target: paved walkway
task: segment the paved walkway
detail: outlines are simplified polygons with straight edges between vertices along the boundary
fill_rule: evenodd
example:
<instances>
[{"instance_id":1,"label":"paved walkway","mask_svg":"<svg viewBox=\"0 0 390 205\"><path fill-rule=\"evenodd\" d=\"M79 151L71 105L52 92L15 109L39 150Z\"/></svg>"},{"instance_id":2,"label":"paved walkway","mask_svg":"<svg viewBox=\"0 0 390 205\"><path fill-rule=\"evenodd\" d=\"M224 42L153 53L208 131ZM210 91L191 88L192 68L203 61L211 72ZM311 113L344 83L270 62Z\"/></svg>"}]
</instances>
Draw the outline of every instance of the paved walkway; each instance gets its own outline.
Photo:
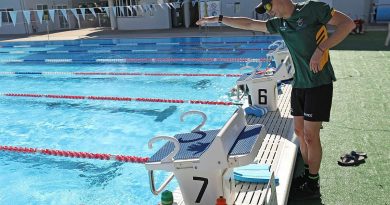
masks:
<instances>
[{"instance_id":1,"label":"paved walkway","mask_svg":"<svg viewBox=\"0 0 390 205\"><path fill-rule=\"evenodd\" d=\"M69 30L54 32L49 34L45 33L42 33L34 35L0 35L0 42L23 41L45 41L66 40L89 39L125 38L139 38L184 37L196 37L219 36L243 36L262 35L265 33L231 28L226 26L220 26L216 27L204 27L178 28L154 30L123 31L114 30L114 31L109 28L89 28L74 30ZM365 31L387 31L387 28L385 24L377 24L373 25L367 25Z\"/></svg>"},{"instance_id":2,"label":"paved walkway","mask_svg":"<svg viewBox=\"0 0 390 205\"><path fill-rule=\"evenodd\" d=\"M52 33L48 34L44 33L36 35L0 35L0 42L23 41L44 41L48 40L52 41L57 40L66 40L89 39L96 39L119 38L134 38L177 37L196 37L219 36L243 36L262 35L263 33L259 32L255 32L237 29L226 27L211 27L207 28L177 28L166 30L150 30L128 31L120 31L116 30L114 31L108 28L88 28L76 30L70 30Z\"/></svg>"}]
</instances>

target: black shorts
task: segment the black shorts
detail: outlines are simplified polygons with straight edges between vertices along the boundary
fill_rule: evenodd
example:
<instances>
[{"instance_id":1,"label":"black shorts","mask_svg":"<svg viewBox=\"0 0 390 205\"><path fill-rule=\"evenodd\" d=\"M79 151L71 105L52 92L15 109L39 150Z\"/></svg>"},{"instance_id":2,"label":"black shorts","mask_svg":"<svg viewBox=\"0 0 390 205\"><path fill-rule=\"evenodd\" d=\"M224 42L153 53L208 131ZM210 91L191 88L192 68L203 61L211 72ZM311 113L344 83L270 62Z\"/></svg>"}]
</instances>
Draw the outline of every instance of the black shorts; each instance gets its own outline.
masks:
<instances>
[{"instance_id":1,"label":"black shorts","mask_svg":"<svg viewBox=\"0 0 390 205\"><path fill-rule=\"evenodd\" d=\"M333 91L333 83L317 87L311 88L293 88L291 92L291 115L296 116L304 116L304 120L311 121L322 121L329 122L332 101Z\"/></svg>"}]
</instances>

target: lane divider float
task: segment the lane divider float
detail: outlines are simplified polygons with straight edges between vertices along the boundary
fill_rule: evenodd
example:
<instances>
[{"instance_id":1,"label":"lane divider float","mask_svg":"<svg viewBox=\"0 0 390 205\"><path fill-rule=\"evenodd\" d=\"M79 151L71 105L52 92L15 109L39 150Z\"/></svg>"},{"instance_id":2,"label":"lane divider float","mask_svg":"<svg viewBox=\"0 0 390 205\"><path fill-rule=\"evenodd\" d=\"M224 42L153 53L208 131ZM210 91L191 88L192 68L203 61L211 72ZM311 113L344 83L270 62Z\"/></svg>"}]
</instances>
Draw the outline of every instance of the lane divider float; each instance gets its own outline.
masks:
<instances>
[{"instance_id":1,"label":"lane divider float","mask_svg":"<svg viewBox=\"0 0 390 205\"><path fill-rule=\"evenodd\" d=\"M174 99L152 98L117 97L111 96L90 96L68 95L46 94L38 94L16 93L2 93L1 96L14 97L20 97L43 98L50 98L61 99L84 100L97 100L120 101L135 101L140 102L163 103L174 103L185 104L183 103L192 104L217 105L225 106L238 105L242 105L240 104L223 101L196 100L188 100Z\"/></svg>"},{"instance_id":2,"label":"lane divider float","mask_svg":"<svg viewBox=\"0 0 390 205\"><path fill-rule=\"evenodd\" d=\"M84 152L70 151L62 150L48 149L32 148L22 147L10 146L6 146L0 145L0 151L11 152L21 153L38 154L57 156L63 157L80 158L94 159L105 160L111 160L123 162L136 163L143 163L147 162L149 158L147 157L130 156L122 155L107 154L97 153Z\"/></svg>"},{"instance_id":3,"label":"lane divider float","mask_svg":"<svg viewBox=\"0 0 390 205\"><path fill-rule=\"evenodd\" d=\"M20 48L41 47L91 47L112 46L135 46L156 45L165 45L169 46L176 45L194 45L223 44L254 44L258 43L263 44L269 44L275 42L271 40L265 40L263 41L222 41L224 42L219 41L199 42L149 42L127 43L84 43L60 44L32 44L20 45L4 44L0 44L0 48Z\"/></svg>"},{"instance_id":4,"label":"lane divider float","mask_svg":"<svg viewBox=\"0 0 390 205\"><path fill-rule=\"evenodd\" d=\"M240 74L227 74L205 73L151 73L129 72L38 72L28 71L24 71L22 72L0 72L0 75L84 75L104 75L125 76L172 76L193 77L239 77L242 75Z\"/></svg>"},{"instance_id":5,"label":"lane divider float","mask_svg":"<svg viewBox=\"0 0 390 205\"><path fill-rule=\"evenodd\" d=\"M107 59L67 59L62 59L0 59L0 63L22 63L31 62L40 63L38 62L47 63L106 63L113 64L122 63L120 64L129 63L165 63L186 62L207 63L211 62L234 63L261 62L267 62L267 58L260 58L256 59L252 58L129 58Z\"/></svg>"},{"instance_id":6,"label":"lane divider float","mask_svg":"<svg viewBox=\"0 0 390 205\"><path fill-rule=\"evenodd\" d=\"M266 48L190 48L185 49L181 48L182 49L126 49L104 50L47 50L43 51L35 50L23 51L25 50L7 51L0 51L1 54L57 54L80 53L134 53L159 53L163 54L170 53L175 53L179 52L187 54L194 54L207 52L212 51L225 51L229 52L244 51L268 51L272 49ZM233 54L235 53L230 53Z\"/></svg>"}]
</instances>

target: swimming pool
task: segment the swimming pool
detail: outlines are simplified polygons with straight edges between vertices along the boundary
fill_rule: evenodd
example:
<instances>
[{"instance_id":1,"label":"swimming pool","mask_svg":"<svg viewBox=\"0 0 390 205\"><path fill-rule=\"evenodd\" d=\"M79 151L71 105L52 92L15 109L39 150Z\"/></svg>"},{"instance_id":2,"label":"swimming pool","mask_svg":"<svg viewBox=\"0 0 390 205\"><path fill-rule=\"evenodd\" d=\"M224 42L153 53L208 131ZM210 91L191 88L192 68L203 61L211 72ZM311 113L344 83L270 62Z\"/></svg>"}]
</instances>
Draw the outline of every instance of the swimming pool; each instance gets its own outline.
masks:
<instances>
[{"instance_id":1,"label":"swimming pool","mask_svg":"<svg viewBox=\"0 0 390 205\"><path fill-rule=\"evenodd\" d=\"M190 131L201 119L196 116L187 117L184 123L179 123L179 116L184 112L191 110L201 110L207 114L208 120L203 129L216 129L221 127L235 110L236 106L211 103L199 104L194 102L229 102L228 92L235 85L236 75L248 59L255 61L264 58L269 44L279 38L271 36L255 37L201 38L121 39L39 42L0 43L0 107L2 118L0 118L0 146L10 146L49 149L146 157L151 156L160 146L156 146L151 151L147 146L148 140L157 135L172 135ZM126 163L113 160L104 160L84 159L37 154L28 154L0 151L0 204L157 204L160 198L149 191L147 172L142 163ZM168 173L156 173L157 184L161 183ZM178 185L174 181L167 188L173 191ZM180 100L175 103L167 102L169 99ZM130 100L114 100L118 98L125 98Z\"/></svg>"}]
</instances>

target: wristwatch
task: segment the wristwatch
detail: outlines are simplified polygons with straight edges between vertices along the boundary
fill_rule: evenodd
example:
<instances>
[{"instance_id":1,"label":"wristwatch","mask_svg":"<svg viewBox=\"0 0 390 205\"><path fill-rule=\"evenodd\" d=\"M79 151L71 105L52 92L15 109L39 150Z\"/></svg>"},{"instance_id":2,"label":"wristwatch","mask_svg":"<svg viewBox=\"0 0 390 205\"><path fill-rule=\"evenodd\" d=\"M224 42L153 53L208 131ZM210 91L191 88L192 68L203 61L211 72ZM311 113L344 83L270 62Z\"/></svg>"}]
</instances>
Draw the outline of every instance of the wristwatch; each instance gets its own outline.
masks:
<instances>
[{"instance_id":1,"label":"wristwatch","mask_svg":"<svg viewBox=\"0 0 390 205\"><path fill-rule=\"evenodd\" d=\"M218 23L222 23L223 17L223 15L219 15L218 22Z\"/></svg>"}]
</instances>

